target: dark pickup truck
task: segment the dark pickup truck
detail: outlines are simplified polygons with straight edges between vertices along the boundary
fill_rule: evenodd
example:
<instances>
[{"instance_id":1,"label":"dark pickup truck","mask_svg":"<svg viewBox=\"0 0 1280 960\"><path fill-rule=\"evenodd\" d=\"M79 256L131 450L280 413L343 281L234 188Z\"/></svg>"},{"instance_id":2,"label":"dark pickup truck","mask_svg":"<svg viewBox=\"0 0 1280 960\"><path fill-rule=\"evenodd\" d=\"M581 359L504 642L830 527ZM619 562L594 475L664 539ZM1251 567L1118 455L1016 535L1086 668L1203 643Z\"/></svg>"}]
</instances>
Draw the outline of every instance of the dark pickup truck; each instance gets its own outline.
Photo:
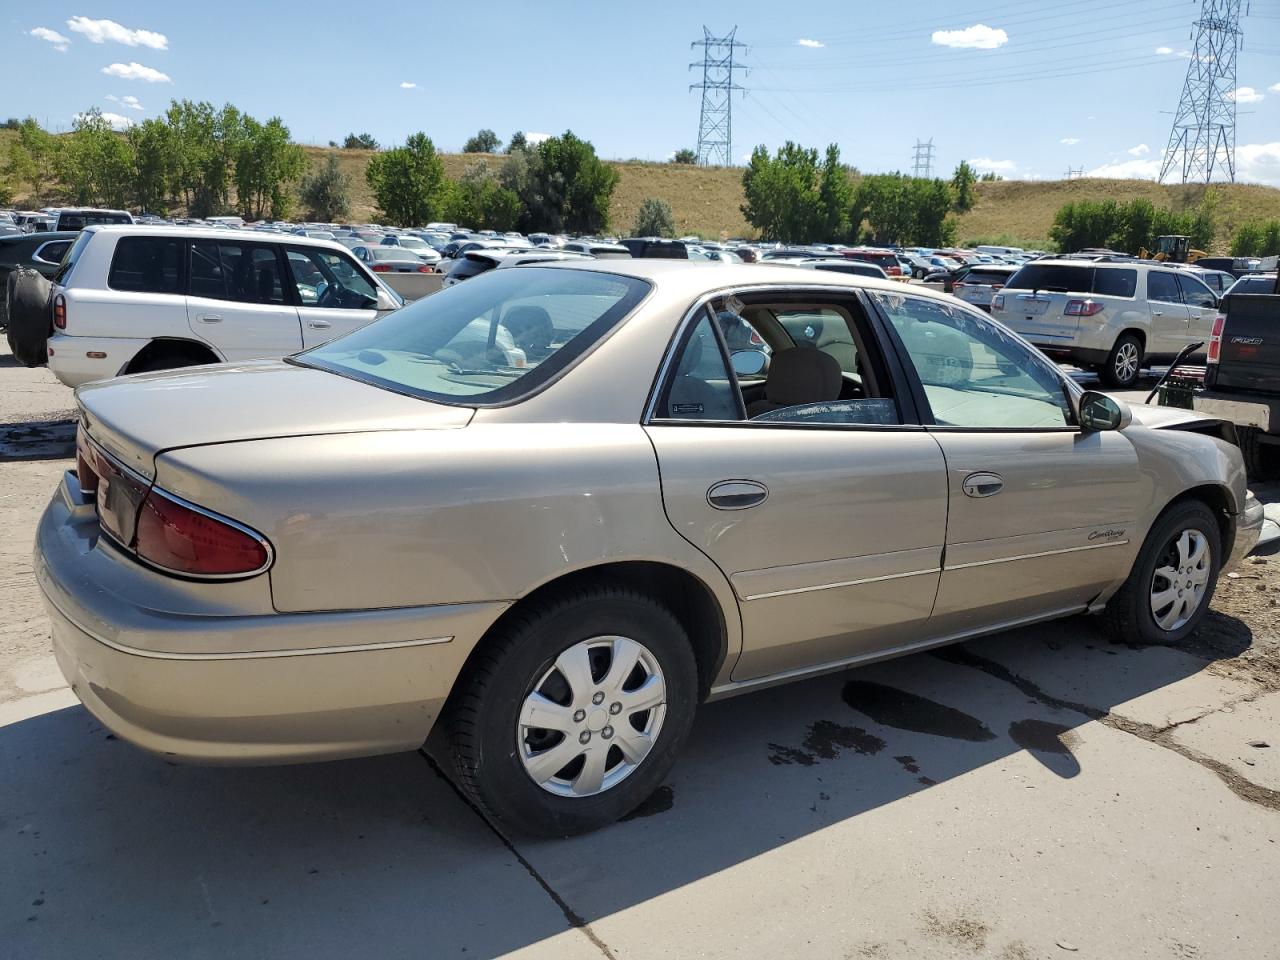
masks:
<instances>
[{"instance_id":1,"label":"dark pickup truck","mask_svg":"<svg viewBox=\"0 0 1280 960\"><path fill-rule=\"evenodd\" d=\"M1191 398L1194 409L1234 422L1250 478L1272 479L1280 472L1280 288L1275 272L1243 276L1222 299L1211 335L1202 389L1194 391Z\"/></svg>"}]
</instances>

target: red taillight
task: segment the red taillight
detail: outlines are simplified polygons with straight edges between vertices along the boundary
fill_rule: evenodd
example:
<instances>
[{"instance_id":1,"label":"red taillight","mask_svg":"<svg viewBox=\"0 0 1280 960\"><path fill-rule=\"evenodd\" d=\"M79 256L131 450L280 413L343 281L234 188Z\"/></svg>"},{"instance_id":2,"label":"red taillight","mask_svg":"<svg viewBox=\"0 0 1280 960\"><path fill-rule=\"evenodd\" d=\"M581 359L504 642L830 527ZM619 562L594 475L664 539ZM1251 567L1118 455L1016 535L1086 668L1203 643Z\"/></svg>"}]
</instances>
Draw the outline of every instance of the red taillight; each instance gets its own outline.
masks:
<instances>
[{"instance_id":1,"label":"red taillight","mask_svg":"<svg viewBox=\"0 0 1280 960\"><path fill-rule=\"evenodd\" d=\"M1207 355L1207 364L1215 364L1219 362L1222 335L1227 317L1223 314L1218 314L1215 318L1212 326Z\"/></svg>"},{"instance_id":2,"label":"red taillight","mask_svg":"<svg viewBox=\"0 0 1280 960\"><path fill-rule=\"evenodd\" d=\"M53 305L53 323L56 329L65 329L67 323L66 304L65 297L60 294L54 298Z\"/></svg>"},{"instance_id":3,"label":"red taillight","mask_svg":"<svg viewBox=\"0 0 1280 960\"><path fill-rule=\"evenodd\" d=\"M902 271L900 266L891 266L887 268L887 275L892 276L902 276Z\"/></svg>"},{"instance_id":4,"label":"red taillight","mask_svg":"<svg viewBox=\"0 0 1280 960\"><path fill-rule=\"evenodd\" d=\"M86 494L95 494L98 486L98 478L94 455L84 435L83 428L78 428L76 439L76 468L77 480L82 492Z\"/></svg>"},{"instance_id":5,"label":"red taillight","mask_svg":"<svg viewBox=\"0 0 1280 960\"><path fill-rule=\"evenodd\" d=\"M1005 299L1003 294L997 294L993 296L991 305L993 310L1004 310Z\"/></svg>"},{"instance_id":6,"label":"red taillight","mask_svg":"<svg viewBox=\"0 0 1280 960\"><path fill-rule=\"evenodd\" d=\"M391 272L393 269L389 264L379 263L373 265L371 269L375 272Z\"/></svg>"},{"instance_id":7,"label":"red taillight","mask_svg":"<svg viewBox=\"0 0 1280 960\"><path fill-rule=\"evenodd\" d=\"M1002 289L1003 284L998 283L994 283L990 285L993 292Z\"/></svg>"},{"instance_id":8,"label":"red taillight","mask_svg":"<svg viewBox=\"0 0 1280 960\"><path fill-rule=\"evenodd\" d=\"M153 489L142 504L136 525L136 552L141 559L172 572L195 576L232 576L259 572L267 566L270 557L265 541L243 528L187 505Z\"/></svg>"},{"instance_id":9,"label":"red taillight","mask_svg":"<svg viewBox=\"0 0 1280 960\"><path fill-rule=\"evenodd\" d=\"M1068 316L1091 317L1101 313L1104 309L1104 304L1088 299L1084 300L1072 299L1066 304L1064 315Z\"/></svg>"},{"instance_id":10,"label":"red taillight","mask_svg":"<svg viewBox=\"0 0 1280 960\"><path fill-rule=\"evenodd\" d=\"M433 269L428 265L425 263L417 267L417 272L422 273L432 273Z\"/></svg>"}]
</instances>

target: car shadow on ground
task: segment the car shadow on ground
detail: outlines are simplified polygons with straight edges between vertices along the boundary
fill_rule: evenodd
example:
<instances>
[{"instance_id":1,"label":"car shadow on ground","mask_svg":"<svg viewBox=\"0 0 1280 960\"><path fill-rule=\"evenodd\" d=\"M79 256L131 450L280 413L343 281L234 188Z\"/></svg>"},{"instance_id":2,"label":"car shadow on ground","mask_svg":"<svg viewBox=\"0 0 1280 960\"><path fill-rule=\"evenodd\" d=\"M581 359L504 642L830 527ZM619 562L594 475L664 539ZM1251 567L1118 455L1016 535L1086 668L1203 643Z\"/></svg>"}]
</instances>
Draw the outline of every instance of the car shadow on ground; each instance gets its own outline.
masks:
<instances>
[{"instance_id":1,"label":"car shadow on ground","mask_svg":"<svg viewBox=\"0 0 1280 960\"><path fill-rule=\"evenodd\" d=\"M1081 771L1074 729L1114 707L1192 676L1216 658L1236 656L1252 642L1245 624L1218 615L1212 642L1189 651L1109 645L1082 617L706 705L667 784L628 820L586 837L555 841L500 840L419 754L283 768L205 769L170 765L115 739L78 706L0 727L0 939L11 956L397 956L498 956L693 883L794 840L1026 751L1055 776L1069 782Z\"/></svg>"}]
</instances>

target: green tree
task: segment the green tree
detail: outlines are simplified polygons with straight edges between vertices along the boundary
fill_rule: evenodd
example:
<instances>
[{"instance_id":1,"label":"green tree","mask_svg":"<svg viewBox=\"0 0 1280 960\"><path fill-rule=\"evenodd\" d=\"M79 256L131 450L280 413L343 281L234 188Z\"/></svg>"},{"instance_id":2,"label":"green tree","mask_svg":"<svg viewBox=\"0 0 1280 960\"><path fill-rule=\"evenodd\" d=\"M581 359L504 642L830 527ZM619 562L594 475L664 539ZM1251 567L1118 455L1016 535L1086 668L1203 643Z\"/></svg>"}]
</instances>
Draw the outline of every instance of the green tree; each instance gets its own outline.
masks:
<instances>
[{"instance_id":1,"label":"green tree","mask_svg":"<svg viewBox=\"0 0 1280 960\"><path fill-rule=\"evenodd\" d=\"M641 204L632 231L633 236L642 237L660 237L667 238L674 237L676 233L675 220L671 205L665 200L649 196Z\"/></svg>"},{"instance_id":2,"label":"green tree","mask_svg":"<svg viewBox=\"0 0 1280 960\"><path fill-rule=\"evenodd\" d=\"M866 239L878 244L901 243L909 242L916 225L916 217L910 185L911 179L899 173L864 176L859 183L854 206L868 224Z\"/></svg>"},{"instance_id":3,"label":"green tree","mask_svg":"<svg viewBox=\"0 0 1280 960\"><path fill-rule=\"evenodd\" d=\"M743 216L767 238L787 243L805 243L816 239L823 220L819 190L818 156L816 150L807 149L789 141L771 157L764 146L755 147L743 175L743 190L746 202L741 206Z\"/></svg>"},{"instance_id":4,"label":"green tree","mask_svg":"<svg viewBox=\"0 0 1280 960\"><path fill-rule=\"evenodd\" d=\"M1272 219L1266 223L1263 229L1263 234L1259 256L1271 256L1280 255L1280 220Z\"/></svg>"},{"instance_id":5,"label":"green tree","mask_svg":"<svg viewBox=\"0 0 1280 960\"><path fill-rule=\"evenodd\" d=\"M55 168L60 145L59 141L41 127L34 118L29 117L19 122L17 141L11 145L6 167L7 175L17 184L27 183L31 202L35 205L47 197L56 177Z\"/></svg>"},{"instance_id":6,"label":"green tree","mask_svg":"<svg viewBox=\"0 0 1280 960\"><path fill-rule=\"evenodd\" d=\"M1264 228L1260 222L1251 221L1243 224L1238 228L1232 239L1229 251L1232 257L1250 257L1262 255L1264 240Z\"/></svg>"},{"instance_id":7,"label":"green tree","mask_svg":"<svg viewBox=\"0 0 1280 960\"><path fill-rule=\"evenodd\" d=\"M527 151L529 147L526 136L523 131L517 131L512 136L506 148L506 153L510 154Z\"/></svg>"},{"instance_id":8,"label":"green tree","mask_svg":"<svg viewBox=\"0 0 1280 960\"><path fill-rule=\"evenodd\" d=\"M345 138L343 144L343 148L348 149L358 149L375 150L379 149L379 145L376 139L370 133L360 133L362 134L349 133Z\"/></svg>"},{"instance_id":9,"label":"green tree","mask_svg":"<svg viewBox=\"0 0 1280 960\"><path fill-rule=\"evenodd\" d=\"M500 146L501 142L494 131L488 128L480 130L477 134L466 141L463 147L463 153L495 153Z\"/></svg>"},{"instance_id":10,"label":"green tree","mask_svg":"<svg viewBox=\"0 0 1280 960\"><path fill-rule=\"evenodd\" d=\"M371 158L366 168L366 179L385 218L392 224L403 226L421 225L434 220L447 199L448 189L442 162L428 136L420 132L409 136L404 146L382 152Z\"/></svg>"},{"instance_id":11,"label":"green tree","mask_svg":"<svg viewBox=\"0 0 1280 960\"><path fill-rule=\"evenodd\" d=\"M912 213L912 222L909 235L898 238L899 242L932 247L949 246L955 242L956 222L950 215L954 199L950 186L941 179L922 179L914 178L909 180L907 186L908 200Z\"/></svg>"},{"instance_id":12,"label":"green tree","mask_svg":"<svg viewBox=\"0 0 1280 960\"><path fill-rule=\"evenodd\" d=\"M468 164L459 180L450 185L447 201L444 206L445 218L451 222L472 226L478 229L490 229L500 231L512 230L518 225L522 211L519 196L513 191L503 186L498 176L493 173L484 160Z\"/></svg>"},{"instance_id":13,"label":"green tree","mask_svg":"<svg viewBox=\"0 0 1280 960\"><path fill-rule=\"evenodd\" d=\"M133 196L142 211L161 211L167 207L167 199L172 193L176 167L174 161L175 140L173 131L165 121L155 118L150 118L129 129L126 135L133 149L135 172Z\"/></svg>"},{"instance_id":14,"label":"green tree","mask_svg":"<svg viewBox=\"0 0 1280 960\"><path fill-rule=\"evenodd\" d=\"M953 173L951 184L954 191L953 208L958 212L963 213L972 209L976 202L976 195L974 187L977 178L973 169L967 161L961 161Z\"/></svg>"},{"instance_id":15,"label":"green tree","mask_svg":"<svg viewBox=\"0 0 1280 960\"><path fill-rule=\"evenodd\" d=\"M823 163L819 171L818 200L815 228L817 237L829 242L842 242L847 239L850 231L850 214L853 204L854 188L846 168L841 164L839 148L835 143L828 145Z\"/></svg>"},{"instance_id":16,"label":"green tree","mask_svg":"<svg viewBox=\"0 0 1280 960\"><path fill-rule=\"evenodd\" d=\"M262 219L269 214L274 219L280 219L288 215L293 203L290 185L302 175L306 167L305 155L300 147L290 141L290 131L279 117L273 117L264 124L249 116L242 116L234 145L234 165L236 190L239 212L245 219Z\"/></svg>"},{"instance_id":17,"label":"green tree","mask_svg":"<svg viewBox=\"0 0 1280 960\"><path fill-rule=\"evenodd\" d=\"M528 166L520 198L524 206L522 221L526 229L543 229L551 232L596 233L603 231L609 223L609 203L619 178L618 171L597 157L593 145L568 131L564 135L547 139L528 152Z\"/></svg>"},{"instance_id":18,"label":"green tree","mask_svg":"<svg viewBox=\"0 0 1280 960\"><path fill-rule=\"evenodd\" d=\"M304 212L309 219L320 222L334 222L346 218L350 212L350 178L341 170L337 156L331 153L327 155L325 162L302 178L299 192Z\"/></svg>"},{"instance_id":19,"label":"green tree","mask_svg":"<svg viewBox=\"0 0 1280 960\"><path fill-rule=\"evenodd\" d=\"M115 207L125 206L132 191L134 175L134 160L131 145L123 136L114 131L99 109L94 108L75 118L72 132L65 137L56 157L55 169L74 202L80 204L99 204Z\"/></svg>"},{"instance_id":20,"label":"green tree","mask_svg":"<svg viewBox=\"0 0 1280 960\"><path fill-rule=\"evenodd\" d=\"M697 164L697 154L693 149L687 148L683 148L675 152L671 162L677 164Z\"/></svg>"}]
</instances>

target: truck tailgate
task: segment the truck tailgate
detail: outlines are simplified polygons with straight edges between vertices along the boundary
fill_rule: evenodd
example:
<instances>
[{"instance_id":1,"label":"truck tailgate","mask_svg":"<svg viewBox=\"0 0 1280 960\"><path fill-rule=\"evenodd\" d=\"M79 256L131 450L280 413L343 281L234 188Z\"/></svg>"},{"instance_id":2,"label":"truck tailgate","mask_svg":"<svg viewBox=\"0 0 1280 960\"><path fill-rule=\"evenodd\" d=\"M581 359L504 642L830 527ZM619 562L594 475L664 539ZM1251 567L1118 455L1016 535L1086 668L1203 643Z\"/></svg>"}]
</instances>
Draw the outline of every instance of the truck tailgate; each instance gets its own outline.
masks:
<instances>
[{"instance_id":1,"label":"truck tailgate","mask_svg":"<svg viewBox=\"0 0 1280 960\"><path fill-rule=\"evenodd\" d=\"M1218 389L1255 391L1280 393L1280 294L1237 294L1228 297L1223 305L1227 318L1223 332L1219 363L1211 376L1212 386Z\"/></svg>"}]
</instances>

